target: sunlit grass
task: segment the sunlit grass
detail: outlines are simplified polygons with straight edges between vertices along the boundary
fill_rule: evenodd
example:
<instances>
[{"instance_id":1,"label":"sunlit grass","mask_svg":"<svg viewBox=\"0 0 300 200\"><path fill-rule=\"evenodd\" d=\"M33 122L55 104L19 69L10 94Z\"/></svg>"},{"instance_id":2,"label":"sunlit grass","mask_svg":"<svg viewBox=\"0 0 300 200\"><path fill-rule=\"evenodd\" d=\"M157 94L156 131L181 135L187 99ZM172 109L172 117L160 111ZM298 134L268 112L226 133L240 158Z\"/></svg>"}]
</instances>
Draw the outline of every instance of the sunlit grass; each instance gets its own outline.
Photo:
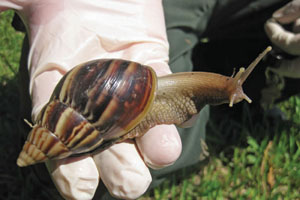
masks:
<instances>
[{"instance_id":1,"label":"sunlit grass","mask_svg":"<svg viewBox=\"0 0 300 200\"><path fill-rule=\"evenodd\" d=\"M185 178L179 181L174 177L170 178L162 185L147 194L147 196L140 199L237 199L300 199L300 125L299 123L283 123L272 129L273 133L268 133L264 126L256 126L252 135L246 130L246 146L235 145L230 147L233 153L228 155L227 151L221 151L210 156L208 164L201 167L184 176ZM254 136L257 134L265 135L263 139L258 141ZM300 117L300 112L294 113L295 107L290 116L296 117ZM297 97L293 97L285 103L298 101Z\"/></svg>"},{"instance_id":2,"label":"sunlit grass","mask_svg":"<svg viewBox=\"0 0 300 200\"><path fill-rule=\"evenodd\" d=\"M21 46L24 35L23 33L17 32L14 29L11 25L11 23L13 16L13 12L11 11L7 11L0 14L0 77L3 78L3 77L8 78L13 78L16 74L18 70L18 63L20 58L21 52Z\"/></svg>"}]
</instances>

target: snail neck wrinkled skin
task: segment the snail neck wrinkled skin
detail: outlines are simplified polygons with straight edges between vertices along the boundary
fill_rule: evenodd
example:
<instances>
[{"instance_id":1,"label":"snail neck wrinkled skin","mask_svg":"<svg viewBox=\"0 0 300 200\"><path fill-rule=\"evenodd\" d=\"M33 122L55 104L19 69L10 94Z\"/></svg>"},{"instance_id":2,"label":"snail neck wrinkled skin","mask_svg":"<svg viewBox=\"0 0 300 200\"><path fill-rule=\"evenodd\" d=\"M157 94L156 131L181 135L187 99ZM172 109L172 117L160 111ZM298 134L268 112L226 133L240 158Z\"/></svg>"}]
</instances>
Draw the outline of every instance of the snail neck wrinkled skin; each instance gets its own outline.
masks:
<instances>
[{"instance_id":1,"label":"snail neck wrinkled skin","mask_svg":"<svg viewBox=\"0 0 300 200\"><path fill-rule=\"evenodd\" d=\"M271 49L269 46L265 51L258 56L249 66L247 69L241 68L237 74L233 77L224 76L216 73L200 72L190 72L176 73L161 77L158 78L158 88L153 107L140 124L123 137L126 138L131 138L140 136L148 130L158 124L173 124L185 127L191 125L188 120L195 120L194 118L201 110L206 105L218 105L228 103L230 107L244 99L250 103L251 103L251 99L243 92L242 85L258 63Z\"/></svg>"}]
</instances>

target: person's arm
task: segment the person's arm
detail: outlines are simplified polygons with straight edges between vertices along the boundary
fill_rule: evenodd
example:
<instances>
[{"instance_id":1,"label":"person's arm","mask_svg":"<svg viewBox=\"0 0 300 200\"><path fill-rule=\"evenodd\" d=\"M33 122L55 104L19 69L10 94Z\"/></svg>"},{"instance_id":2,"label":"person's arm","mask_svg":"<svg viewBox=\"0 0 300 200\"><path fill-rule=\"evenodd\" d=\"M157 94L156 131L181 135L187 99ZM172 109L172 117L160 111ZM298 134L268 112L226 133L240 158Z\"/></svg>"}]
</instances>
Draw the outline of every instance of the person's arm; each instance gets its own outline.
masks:
<instances>
[{"instance_id":1,"label":"person's arm","mask_svg":"<svg viewBox=\"0 0 300 200\"><path fill-rule=\"evenodd\" d=\"M84 1L78 1L71 5L58 5L60 1L49 1L49 7L46 2L42 5L30 5L37 8L26 9L27 12L31 10L44 9L33 13L27 14L28 26L30 30L30 40L31 50L29 55L30 89L33 102L33 120L40 110L48 100L57 82L66 72L76 65L94 58L106 58L111 57L132 60L151 66L160 75L171 73L168 64L168 44L161 1L136 1L130 2L116 1L98 2L99 6L91 8L102 14L101 18L95 19L96 23L91 26L100 27L95 33L86 26L80 34L76 36L75 32L82 27L69 26L63 22L73 19L65 14L80 15L79 19L92 17L89 12L80 12ZM68 199L92 199L98 184L100 175L111 194L119 198L137 198L145 192L151 182L151 176L147 166L158 168L170 165L179 157L181 150L181 140L174 125L153 127L144 137L137 139L137 145L132 142L126 142L115 145L107 150L93 157L88 156L47 162L47 165L55 184L62 195ZM72 6L72 13L63 12L68 6ZM46 26L54 26L46 31ZM128 22L130 26L123 25ZM76 26L82 26L79 22ZM89 37L93 34L97 37ZM114 4L112 8L110 3Z\"/></svg>"},{"instance_id":2,"label":"person's arm","mask_svg":"<svg viewBox=\"0 0 300 200\"><path fill-rule=\"evenodd\" d=\"M300 56L300 0L294 0L289 3L275 12L273 14L272 18L266 22L265 27L266 34L267 34L273 44L289 54L297 56ZM300 58L298 57L291 60L283 60L279 68L273 69L272 70L277 73L285 77L296 78L300 78ZM292 25L292 30L287 30L283 27L288 24Z\"/></svg>"}]
</instances>

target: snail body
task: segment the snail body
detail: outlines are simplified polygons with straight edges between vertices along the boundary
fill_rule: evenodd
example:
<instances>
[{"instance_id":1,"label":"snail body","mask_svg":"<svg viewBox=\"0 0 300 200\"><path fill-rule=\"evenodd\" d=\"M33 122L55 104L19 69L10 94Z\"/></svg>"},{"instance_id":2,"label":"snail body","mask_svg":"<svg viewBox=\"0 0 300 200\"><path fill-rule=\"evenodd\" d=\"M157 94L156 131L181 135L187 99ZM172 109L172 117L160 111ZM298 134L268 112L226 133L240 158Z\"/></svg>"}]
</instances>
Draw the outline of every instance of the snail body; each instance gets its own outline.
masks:
<instances>
[{"instance_id":1,"label":"snail body","mask_svg":"<svg viewBox=\"0 0 300 200\"><path fill-rule=\"evenodd\" d=\"M231 106L246 98L247 102L252 102L243 92L242 85L251 72L259 61L271 48L267 48L246 70L242 67L235 77L229 77L218 74L205 72L189 72L177 73L157 78L155 73L150 67L134 62L115 59L99 59L82 64L69 71L58 83L49 101L40 112L35 124L29 134L17 161L18 166L26 166L52 159L59 159L103 150L115 143L127 139L141 136L154 126L160 124L188 125L206 104L216 105L226 103Z\"/></svg>"}]
</instances>

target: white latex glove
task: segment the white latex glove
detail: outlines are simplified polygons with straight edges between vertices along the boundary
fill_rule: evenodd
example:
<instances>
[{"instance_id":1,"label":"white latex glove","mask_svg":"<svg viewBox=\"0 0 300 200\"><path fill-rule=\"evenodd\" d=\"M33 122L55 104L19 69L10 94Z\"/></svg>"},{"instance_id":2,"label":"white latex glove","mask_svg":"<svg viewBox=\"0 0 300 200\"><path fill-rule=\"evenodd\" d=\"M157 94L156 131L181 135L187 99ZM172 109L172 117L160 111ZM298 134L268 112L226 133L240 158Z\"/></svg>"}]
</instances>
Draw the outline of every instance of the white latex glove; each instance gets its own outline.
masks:
<instances>
[{"instance_id":1,"label":"white latex glove","mask_svg":"<svg viewBox=\"0 0 300 200\"><path fill-rule=\"evenodd\" d=\"M288 53L294 55L300 55L300 0L294 0L275 12L273 14L272 18L266 22L265 27L265 29L266 33L272 42L277 46ZM293 23L293 28L292 32L284 29L282 25L289 24L290 24Z\"/></svg>"},{"instance_id":2,"label":"white latex glove","mask_svg":"<svg viewBox=\"0 0 300 200\"><path fill-rule=\"evenodd\" d=\"M30 93L32 97L33 107L32 115L34 120L40 110L48 100L56 84L65 73L78 64L97 58L121 58L139 62L151 66L160 75L171 73L168 64L168 44L165 29L164 18L161 0L151 1L141 1L137 0L129 1L119 1L105 0L101 1L87 0L64 0L60 1L54 0L41 1L37 0L0 0L0 11L11 8L15 9L25 22L29 33L30 51L28 64L30 75ZM76 158L69 158L58 161L51 161L46 164L57 188L65 199L92 199L98 184L100 176L112 195L121 198L128 198L135 199L145 192L151 181L151 175L146 165L158 168L170 165L175 162L181 152L181 142L176 128L172 125L168 126L162 125L152 129L143 137L136 140L137 146L132 142L126 142L115 145L103 152L93 157L88 156Z\"/></svg>"},{"instance_id":3,"label":"white latex glove","mask_svg":"<svg viewBox=\"0 0 300 200\"><path fill-rule=\"evenodd\" d=\"M265 26L265 30L267 35L274 44L289 54L293 55L300 56L300 0L293 0L280 9L273 13L272 18L266 22ZM300 78L300 59L299 57L293 60L286 60L282 61L281 65L277 69L272 68L272 71L282 76L292 78ZM292 24L293 26L291 31L287 30L282 26L287 24Z\"/></svg>"}]
</instances>

